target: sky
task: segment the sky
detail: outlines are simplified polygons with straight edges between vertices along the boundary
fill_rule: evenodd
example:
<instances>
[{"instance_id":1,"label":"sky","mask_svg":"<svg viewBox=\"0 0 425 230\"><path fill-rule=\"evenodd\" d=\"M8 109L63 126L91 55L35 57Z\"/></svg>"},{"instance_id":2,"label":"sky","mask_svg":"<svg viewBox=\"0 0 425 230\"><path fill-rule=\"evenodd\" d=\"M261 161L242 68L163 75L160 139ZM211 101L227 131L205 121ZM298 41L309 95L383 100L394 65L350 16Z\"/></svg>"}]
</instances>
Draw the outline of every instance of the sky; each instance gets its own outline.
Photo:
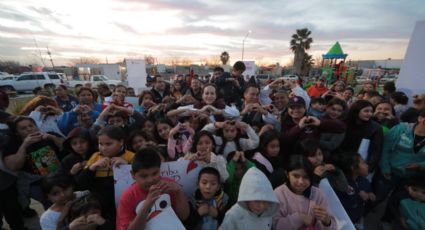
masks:
<instances>
[{"instance_id":1,"label":"sky","mask_svg":"<svg viewBox=\"0 0 425 230\"><path fill-rule=\"evenodd\" d=\"M105 62L113 63L128 58L142 58L146 55L153 55L159 63L166 63L178 59L189 59L195 62L201 62L207 59L218 59L221 52L228 51L231 63L241 59L243 40L247 36L244 43L244 60L254 60L259 63L289 63L293 56L289 48L289 41L297 29L306 27L312 31L313 44L308 52L317 58L328 51L335 42L339 41L349 60L396 59L403 59L409 39L416 21L425 20L425 0L349 0L339 1L305 0L292 1L286 0L236 0L230 1L220 0L40 0L0 0L0 61L15 60L25 64L41 63L42 59L48 67L47 46L56 65L67 65L73 60L83 57L95 57Z\"/></svg>"}]
</instances>

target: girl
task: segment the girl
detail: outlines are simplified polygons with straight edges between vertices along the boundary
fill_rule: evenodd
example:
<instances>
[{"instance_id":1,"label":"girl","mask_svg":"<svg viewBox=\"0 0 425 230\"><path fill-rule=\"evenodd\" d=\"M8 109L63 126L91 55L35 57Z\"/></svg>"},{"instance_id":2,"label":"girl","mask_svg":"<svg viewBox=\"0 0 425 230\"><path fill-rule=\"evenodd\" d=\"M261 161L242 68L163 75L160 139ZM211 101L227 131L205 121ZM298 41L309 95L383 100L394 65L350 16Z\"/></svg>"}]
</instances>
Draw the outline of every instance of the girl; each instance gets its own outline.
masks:
<instances>
[{"instance_id":1,"label":"girl","mask_svg":"<svg viewBox=\"0 0 425 230\"><path fill-rule=\"evenodd\" d=\"M156 132L157 140L159 144L165 144L167 145L169 137L170 131L174 126L172 122L168 119L160 119L160 120L156 122Z\"/></svg>"},{"instance_id":2,"label":"girl","mask_svg":"<svg viewBox=\"0 0 425 230\"><path fill-rule=\"evenodd\" d=\"M373 105L369 102L365 100L358 100L352 104L348 112L347 117L345 121L347 128L345 138L341 145L342 154L352 152L357 152L358 149L363 139L370 140L368 151L368 155L366 161L369 165L369 169L372 173L376 168L381 155L383 140L383 132L381 126L377 123L371 119L373 115Z\"/></svg>"},{"instance_id":3,"label":"girl","mask_svg":"<svg viewBox=\"0 0 425 230\"><path fill-rule=\"evenodd\" d=\"M31 118L27 117L17 117L12 123L10 129L13 136L6 147L3 152L4 162L7 167L13 171L23 171L24 175L32 179L23 180L19 188L23 206L29 205L29 196L43 203L46 209L48 207L48 203L41 194L40 185L40 180L49 173L56 172L60 167L60 161L62 157L60 153L60 149L63 143L63 139L55 135L40 132L36 125L35 121ZM24 193L25 190L28 194Z\"/></svg>"},{"instance_id":4,"label":"girl","mask_svg":"<svg viewBox=\"0 0 425 230\"><path fill-rule=\"evenodd\" d=\"M399 123L395 111L390 102L386 101L384 101L379 103L375 106L375 110L374 115L372 119L381 125L383 132L384 135L388 133L391 128Z\"/></svg>"},{"instance_id":5,"label":"girl","mask_svg":"<svg viewBox=\"0 0 425 230\"><path fill-rule=\"evenodd\" d=\"M79 103L77 99L73 96L68 94L67 87L64 85L58 85L56 89L55 88L56 95L55 99L60 108L65 112L67 112L71 110L76 107Z\"/></svg>"},{"instance_id":6,"label":"girl","mask_svg":"<svg viewBox=\"0 0 425 230\"><path fill-rule=\"evenodd\" d=\"M280 209L273 219L273 229L304 229L308 228L315 229L337 229L336 219L332 215L325 199L321 191L316 187L312 186L313 168L309 161L305 157L298 155L292 155L289 160L286 168L287 178L287 182L274 190L275 193L280 203Z\"/></svg>"},{"instance_id":7,"label":"girl","mask_svg":"<svg viewBox=\"0 0 425 230\"><path fill-rule=\"evenodd\" d=\"M65 173L74 176L78 175L79 173L84 167L87 161L90 157L93 152L93 148L91 139L89 133L85 130L81 128L75 128L69 133L67 138L63 144L64 150L67 154L62 161L62 168Z\"/></svg>"},{"instance_id":8,"label":"girl","mask_svg":"<svg viewBox=\"0 0 425 230\"><path fill-rule=\"evenodd\" d=\"M43 192L46 197L52 204L42 215L40 218L40 224L43 229L57 229L58 222L63 220L67 212L70 203L74 198L78 198L88 193L87 191L83 192L74 192L74 184L72 178L65 174L57 173L53 173L44 178L41 183L41 188Z\"/></svg>"},{"instance_id":9,"label":"girl","mask_svg":"<svg viewBox=\"0 0 425 230\"><path fill-rule=\"evenodd\" d=\"M243 151L252 150L258 147L259 143L259 137L251 127L247 124L243 122L232 120L228 120L224 122L216 122L206 125L203 129L211 133L215 133L214 137L216 145L216 153L219 155L223 155L226 159L229 152L236 151ZM245 133L249 138L242 138L240 133Z\"/></svg>"},{"instance_id":10,"label":"girl","mask_svg":"<svg viewBox=\"0 0 425 230\"><path fill-rule=\"evenodd\" d=\"M344 139L345 135L345 132L340 133L320 133L320 147L324 154L325 160L329 160L330 156L331 156L331 152L338 148ZM339 98L333 98L327 103L324 116L323 115L322 120L337 120L342 121L345 114L347 110L347 105L345 101Z\"/></svg>"},{"instance_id":11,"label":"girl","mask_svg":"<svg viewBox=\"0 0 425 230\"><path fill-rule=\"evenodd\" d=\"M105 209L105 213L109 220L115 220L115 213L113 167L125 164L129 164L132 160L135 154L125 149L124 144L125 133L122 129L115 126L107 126L99 131L98 136L98 140L99 152L94 153L87 162L85 167L80 174L77 180L77 184L83 188L88 189L93 193L98 195L100 201Z\"/></svg>"},{"instance_id":12,"label":"girl","mask_svg":"<svg viewBox=\"0 0 425 230\"><path fill-rule=\"evenodd\" d=\"M194 210L193 216L195 223L192 229L209 229L214 230L218 228L224 218L225 210L228 201L228 197L223 191L221 187L220 179L220 175L216 168L210 167L204 167L199 173L197 184L198 188L195 192L192 198L192 203Z\"/></svg>"},{"instance_id":13,"label":"girl","mask_svg":"<svg viewBox=\"0 0 425 230\"><path fill-rule=\"evenodd\" d=\"M130 151L135 152L136 152L143 148L156 146L157 144L152 136L148 135L146 132L142 131L132 131L127 139L127 147Z\"/></svg>"},{"instance_id":14,"label":"girl","mask_svg":"<svg viewBox=\"0 0 425 230\"><path fill-rule=\"evenodd\" d=\"M366 178L369 172L368 166L358 153L353 152L344 155L338 160L338 164L341 168L345 175L349 185L349 189L345 192L341 191L336 191L337 194L343 206L350 218L353 223L357 225L361 225L360 222L365 212L365 208L366 202L375 201L375 195L371 191L371 187L370 182Z\"/></svg>"},{"instance_id":15,"label":"girl","mask_svg":"<svg viewBox=\"0 0 425 230\"><path fill-rule=\"evenodd\" d=\"M283 170L284 161L283 156L279 154L280 150L280 136L278 132L273 130L268 130L260 135L260 144L258 148L253 152L255 152L252 156L248 156L249 159L254 162L259 169L268 177L271 183L273 188L275 188L283 183L284 175L284 168Z\"/></svg>"},{"instance_id":16,"label":"girl","mask_svg":"<svg viewBox=\"0 0 425 230\"><path fill-rule=\"evenodd\" d=\"M195 134L195 130L190 126L189 122L185 122L187 121L181 119L174 128L171 129L169 133L168 146L167 146L169 158L173 160L173 159L177 159L183 155L184 153L188 151L188 149L183 148L188 145L185 144L190 140L188 139L192 139L194 134Z\"/></svg>"},{"instance_id":17,"label":"girl","mask_svg":"<svg viewBox=\"0 0 425 230\"><path fill-rule=\"evenodd\" d=\"M220 173L221 183L225 182L229 176L226 167L227 163L225 158L220 155L216 155L213 151L215 144L212 134L207 131L203 130L195 134L193 140L193 144L191 144L190 152L187 153L184 157L179 159L191 160L196 161L194 160L200 161L203 166L208 166L216 168Z\"/></svg>"},{"instance_id":18,"label":"girl","mask_svg":"<svg viewBox=\"0 0 425 230\"><path fill-rule=\"evenodd\" d=\"M319 141L311 139L305 139L300 144L300 153L307 158L312 165L314 169L313 182L312 180L313 185L318 186L322 178L327 178L334 190L343 192L347 191L348 183L347 185L347 180L344 175L342 171L334 165L329 163L325 163L324 158L322 151L319 146Z\"/></svg>"},{"instance_id":19,"label":"girl","mask_svg":"<svg viewBox=\"0 0 425 230\"><path fill-rule=\"evenodd\" d=\"M390 95L390 101L393 106L395 111L396 117L400 118L401 115L409 108L408 104L408 100L409 100L408 96L403 92L397 91L399 92L395 92Z\"/></svg>"}]
</instances>

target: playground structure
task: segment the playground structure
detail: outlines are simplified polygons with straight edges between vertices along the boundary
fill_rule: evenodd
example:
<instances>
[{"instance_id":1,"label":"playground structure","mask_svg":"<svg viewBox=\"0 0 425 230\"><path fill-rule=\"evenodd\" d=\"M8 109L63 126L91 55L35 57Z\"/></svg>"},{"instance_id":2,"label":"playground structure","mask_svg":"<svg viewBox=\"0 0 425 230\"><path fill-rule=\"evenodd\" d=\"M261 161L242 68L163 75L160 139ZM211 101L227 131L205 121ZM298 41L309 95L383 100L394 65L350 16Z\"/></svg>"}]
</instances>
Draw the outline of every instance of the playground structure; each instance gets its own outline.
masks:
<instances>
[{"instance_id":1,"label":"playground structure","mask_svg":"<svg viewBox=\"0 0 425 230\"><path fill-rule=\"evenodd\" d=\"M338 40L331 48L327 53L322 55L322 75L326 77L327 81L331 83L337 80L343 80L349 83L355 83L354 74L355 70L350 68L346 65L345 61L348 55L348 54L344 53ZM339 62L338 64L338 60L340 60Z\"/></svg>"}]
</instances>

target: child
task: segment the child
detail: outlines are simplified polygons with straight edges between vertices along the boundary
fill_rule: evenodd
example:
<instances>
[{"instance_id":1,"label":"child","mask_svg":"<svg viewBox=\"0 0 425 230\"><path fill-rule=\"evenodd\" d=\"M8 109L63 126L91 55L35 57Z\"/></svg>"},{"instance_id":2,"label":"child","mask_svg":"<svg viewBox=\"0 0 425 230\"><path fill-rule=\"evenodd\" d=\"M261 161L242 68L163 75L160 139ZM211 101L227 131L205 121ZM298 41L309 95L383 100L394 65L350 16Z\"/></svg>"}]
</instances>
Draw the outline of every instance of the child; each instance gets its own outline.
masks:
<instances>
[{"instance_id":1,"label":"child","mask_svg":"<svg viewBox=\"0 0 425 230\"><path fill-rule=\"evenodd\" d=\"M110 104L114 104L120 106L130 109L133 109L133 105L132 104L125 101L125 97L127 94L127 90L126 86L122 85L118 85L114 89L110 99L109 98L109 102L108 99L104 102L103 107L104 109L110 105Z\"/></svg>"},{"instance_id":2,"label":"child","mask_svg":"<svg viewBox=\"0 0 425 230\"><path fill-rule=\"evenodd\" d=\"M300 144L300 153L306 157L312 165L314 169L313 182L312 180L313 185L318 185L322 178L327 178L333 189L342 192L346 192L348 187L347 178L346 180L344 173L340 169L335 167L335 165L324 162L324 157L322 152L319 146L319 141L312 139L304 139Z\"/></svg>"},{"instance_id":3,"label":"child","mask_svg":"<svg viewBox=\"0 0 425 230\"><path fill-rule=\"evenodd\" d=\"M208 166L216 168L220 174L221 182L225 182L229 176L226 167L227 163L225 159L220 155L216 155L213 151L215 144L212 134L207 131L203 130L202 132L196 133L193 139L193 143L191 146L191 151L186 154L182 159L195 161L199 161L204 166Z\"/></svg>"},{"instance_id":4,"label":"child","mask_svg":"<svg viewBox=\"0 0 425 230\"><path fill-rule=\"evenodd\" d=\"M402 226L406 229L410 229L414 230L425 229L425 180L424 176L416 176L411 178L409 182L407 187L409 195L409 198L401 200L400 207L401 216L401 220Z\"/></svg>"},{"instance_id":5,"label":"child","mask_svg":"<svg viewBox=\"0 0 425 230\"><path fill-rule=\"evenodd\" d=\"M197 184L198 188L195 192L192 198L192 205L195 210L193 215L196 222L194 229L209 229L213 230L217 229L221 222L224 216L225 212L225 208L228 201L228 197L221 188L220 175L216 168L209 167L204 167L199 173L198 180Z\"/></svg>"},{"instance_id":6,"label":"child","mask_svg":"<svg viewBox=\"0 0 425 230\"><path fill-rule=\"evenodd\" d=\"M43 192L47 198L52 204L42 215L40 218L40 224L43 229L57 229L58 221L61 221L65 215L62 213L65 212L66 214L70 202L75 198L82 196L83 194L87 194L87 192L83 192L73 193L74 189L73 179L65 174L54 173L50 174L43 179L41 183L41 188Z\"/></svg>"},{"instance_id":7,"label":"child","mask_svg":"<svg viewBox=\"0 0 425 230\"><path fill-rule=\"evenodd\" d=\"M238 201L226 214L221 226L221 230L248 229L257 229L259 230L272 228L272 217L276 214L279 209L279 202L273 192L273 189L267 178L261 171L254 167L251 167L243 177L242 180L239 192Z\"/></svg>"},{"instance_id":8,"label":"child","mask_svg":"<svg viewBox=\"0 0 425 230\"><path fill-rule=\"evenodd\" d=\"M159 119L161 120L157 121L155 126L156 128L156 133L157 139L159 144L165 144L167 145L169 137L170 130L174 127L173 123L168 119Z\"/></svg>"},{"instance_id":9,"label":"child","mask_svg":"<svg viewBox=\"0 0 425 230\"><path fill-rule=\"evenodd\" d=\"M169 158L173 160L178 158L181 157L184 153L188 151L188 150L184 148L189 140L190 139L192 139L194 134L195 134L195 130L191 127L189 122L187 122L184 120L180 120L175 127L171 129L169 133L168 146L167 146Z\"/></svg>"},{"instance_id":10,"label":"child","mask_svg":"<svg viewBox=\"0 0 425 230\"><path fill-rule=\"evenodd\" d=\"M186 220L189 215L189 203L182 189L177 183L170 179L160 177L160 169L161 161L158 153L153 148L147 148L140 151L136 154L132 164L132 169L131 173L135 183L128 188L121 196L118 207L117 216L117 222L116 229L121 230L144 229L144 228L149 220L148 215L156 200L163 194L169 194L172 208L179 218L181 220ZM143 202L142 207L136 211L136 207Z\"/></svg>"},{"instance_id":11,"label":"child","mask_svg":"<svg viewBox=\"0 0 425 230\"><path fill-rule=\"evenodd\" d=\"M258 147L259 143L259 137L251 127L247 124L243 122L231 120L228 120L224 122L217 122L206 125L203 129L211 133L215 133L214 137L216 145L216 153L219 155L223 155L226 159L229 152L236 151L243 151L252 150ZM242 138L240 134L245 132L248 138Z\"/></svg>"},{"instance_id":12,"label":"child","mask_svg":"<svg viewBox=\"0 0 425 230\"><path fill-rule=\"evenodd\" d=\"M80 174L77 180L77 184L82 187L88 189L92 192L97 195L104 208L105 214L108 219L112 221L115 220L114 184L113 173L113 166L118 166L124 164L129 164L132 160L135 154L125 149L124 142L125 133L122 129L114 126L109 126L100 130L98 134L99 152L94 153L87 162L84 170Z\"/></svg>"},{"instance_id":13,"label":"child","mask_svg":"<svg viewBox=\"0 0 425 230\"><path fill-rule=\"evenodd\" d=\"M280 137L279 133L273 130L268 130L260 135L260 145L255 151L254 155L248 157L251 161L255 163L257 168L259 168L269 179L271 183L273 188L275 188L280 185L284 183L284 172L283 168L284 164L284 160L283 155L279 154L280 150Z\"/></svg>"},{"instance_id":14,"label":"child","mask_svg":"<svg viewBox=\"0 0 425 230\"><path fill-rule=\"evenodd\" d=\"M312 229L337 229L336 219L331 214L326 200L319 188L312 186L313 171L313 167L309 161L304 156L298 155L292 155L289 159L286 169L288 181L274 190L275 193L280 203L280 208L278 213L273 217L273 229L303 229L307 228Z\"/></svg>"},{"instance_id":15,"label":"child","mask_svg":"<svg viewBox=\"0 0 425 230\"><path fill-rule=\"evenodd\" d=\"M229 207L236 203L241 181L244 175L249 168L256 167L254 163L246 159L244 152L240 151L237 151L229 153L228 158L227 170L229 174L229 177L225 184L225 191L229 196Z\"/></svg>"},{"instance_id":16,"label":"child","mask_svg":"<svg viewBox=\"0 0 425 230\"><path fill-rule=\"evenodd\" d=\"M114 225L109 221L102 216L102 207L98 199L93 195L89 194L73 201L70 206L68 215L67 219L59 222L60 229L79 230L83 229L86 230L114 230Z\"/></svg>"},{"instance_id":17,"label":"child","mask_svg":"<svg viewBox=\"0 0 425 230\"><path fill-rule=\"evenodd\" d=\"M345 192L341 192L337 191L336 192L343 206L350 218L352 222L360 227L362 226L361 220L364 214L366 202L371 201L375 201L375 195L371 191L371 187L370 183L366 178L369 172L367 163L361 158L360 154L356 153L351 153L340 155L338 160L338 164L346 176L349 185L349 189Z\"/></svg>"},{"instance_id":18,"label":"child","mask_svg":"<svg viewBox=\"0 0 425 230\"><path fill-rule=\"evenodd\" d=\"M155 142L154 138L150 135L143 131L134 131L130 133L128 138L127 139L127 146L131 151L136 152L143 148L156 146L157 145Z\"/></svg>"},{"instance_id":19,"label":"child","mask_svg":"<svg viewBox=\"0 0 425 230\"><path fill-rule=\"evenodd\" d=\"M312 116L314 116L318 118L321 118L324 114L326 106L326 102L324 98L320 97L312 97L310 102L310 106L307 112L307 115Z\"/></svg>"},{"instance_id":20,"label":"child","mask_svg":"<svg viewBox=\"0 0 425 230\"><path fill-rule=\"evenodd\" d=\"M74 128L68 135L67 139L64 141L63 145L64 149L68 154L62 161L62 169L65 173L70 175L75 176L83 169L87 161L90 157L93 152L93 148L91 145L91 140L88 132L81 128Z\"/></svg>"}]
</instances>

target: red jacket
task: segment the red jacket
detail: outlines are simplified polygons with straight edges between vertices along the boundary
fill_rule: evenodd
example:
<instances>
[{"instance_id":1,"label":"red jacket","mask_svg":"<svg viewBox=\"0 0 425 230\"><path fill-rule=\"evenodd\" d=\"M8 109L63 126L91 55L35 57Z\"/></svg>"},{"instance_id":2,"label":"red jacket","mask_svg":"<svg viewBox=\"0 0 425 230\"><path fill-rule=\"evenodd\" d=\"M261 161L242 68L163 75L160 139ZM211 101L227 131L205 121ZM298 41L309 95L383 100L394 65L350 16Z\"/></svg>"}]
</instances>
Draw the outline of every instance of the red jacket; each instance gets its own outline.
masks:
<instances>
[{"instance_id":1,"label":"red jacket","mask_svg":"<svg viewBox=\"0 0 425 230\"><path fill-rule=\"evenodd\" d=\"M321 97L324 93L328 91L328 88L326 87L317 87L317 85L313 84L315 85L310 86L307 90L308 95L311 97Z\"/></svg>"}]
</instances>

